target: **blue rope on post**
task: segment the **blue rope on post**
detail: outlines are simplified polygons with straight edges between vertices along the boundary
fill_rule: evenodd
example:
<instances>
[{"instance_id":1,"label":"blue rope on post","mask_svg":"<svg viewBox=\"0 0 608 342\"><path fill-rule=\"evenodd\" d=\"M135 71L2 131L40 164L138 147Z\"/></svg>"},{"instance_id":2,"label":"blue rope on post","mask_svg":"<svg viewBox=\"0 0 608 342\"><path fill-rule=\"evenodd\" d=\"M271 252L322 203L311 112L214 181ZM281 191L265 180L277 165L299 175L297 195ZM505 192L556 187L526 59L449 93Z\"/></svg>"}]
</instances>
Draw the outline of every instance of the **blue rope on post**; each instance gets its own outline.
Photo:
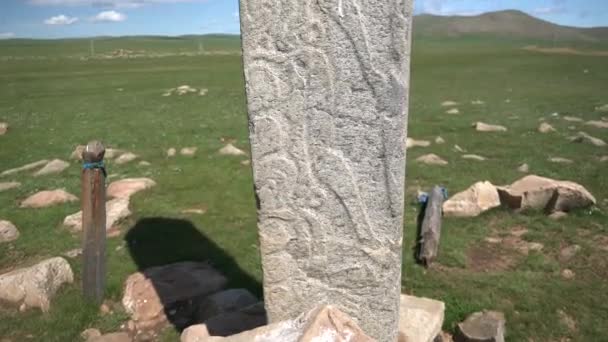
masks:
<instances>
[{"instance_id":1,"label":"blue rope on post","mask_svg":"<svg viewBox=\"0 0 608 342\"><path fill-rule=\"evenodd\" d=\"M101 169L104 175L104 177L107 177L105 166L103 161L99 161L101 162L85 162L83 165L83 170L90 169Z\"/></svg>"},{"instance_id":2,"label":"blue rope on post","mask_svg":"<svg viewBox=\"0 0 608 342\"><path fill-rule=\"evenodd\" d=\"M417 199L420 204L424 204L427 203L428 199L428 193L424 192L421 192L418 196L418 198ZM448 198L448 192L446 188L445 187L441 187L442 195L443 193L444 200Z\"/></svg>"}]
</instances>

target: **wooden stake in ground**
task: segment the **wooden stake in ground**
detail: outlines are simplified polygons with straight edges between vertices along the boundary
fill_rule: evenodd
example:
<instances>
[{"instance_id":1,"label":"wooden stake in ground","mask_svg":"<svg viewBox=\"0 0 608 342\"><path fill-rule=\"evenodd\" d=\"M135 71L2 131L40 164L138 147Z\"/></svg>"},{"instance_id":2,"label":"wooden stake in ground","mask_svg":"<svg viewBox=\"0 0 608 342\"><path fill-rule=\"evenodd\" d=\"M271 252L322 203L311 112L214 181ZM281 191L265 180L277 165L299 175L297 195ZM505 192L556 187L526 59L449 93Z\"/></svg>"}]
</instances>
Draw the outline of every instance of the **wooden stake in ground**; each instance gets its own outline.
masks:
<instances>
[{"instance_id":1,"label":"wooden stake in ground","mask_svg":"<svg viewBox=\"0 0 608 342\"><path fill-rule=\"evenodd\" d=\"M86 298L99 302L103 301L105 281L105 255L106 235L105 182L106 174L103 162L105 147L99 141L91 141L83 152L82 191L81 197L82 201L83 247L83 293Z\"/></svg>"},{"instance_id":2,"label":"wooden stake in ground","mask_svg":"<svg viewBox=\"0 0 608 342\"><path fill-rule=\"evenodd\" d=\"M418 219L419 221L418 247L417 260L428 267L437 256L440 240L442 217L442 208L443 202L446 196L444 191L446 190L436 185L423 203L421 212Z\"/></svg>"}]
</instances>

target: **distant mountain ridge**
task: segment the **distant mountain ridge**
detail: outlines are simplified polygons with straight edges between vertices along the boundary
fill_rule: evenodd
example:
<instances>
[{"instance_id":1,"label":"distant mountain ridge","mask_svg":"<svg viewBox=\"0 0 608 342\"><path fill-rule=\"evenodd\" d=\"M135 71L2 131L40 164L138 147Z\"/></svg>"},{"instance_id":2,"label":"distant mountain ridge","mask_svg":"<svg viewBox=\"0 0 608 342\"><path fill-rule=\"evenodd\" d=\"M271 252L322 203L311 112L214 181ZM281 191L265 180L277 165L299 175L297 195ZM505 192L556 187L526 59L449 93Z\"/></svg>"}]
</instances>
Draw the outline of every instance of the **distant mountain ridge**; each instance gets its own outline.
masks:
<instances>
[{"instance_id":1,"label":"distant mountain ridge","mask_svg":"<svg viewBox=\"0 0 608 342\"><path fill-rule=\"evenodd\" d=\"M480 35L505 36L517 38L548 40L569 41L608 42L608 27L582 28L558 25L532 16L526 13L516 10L505 10L503 11L489 12L474 16L443 16L424 14L414 16L413 25L413 35L424 37L455 37L467 35Z\"/></svg>"}]
</instances>

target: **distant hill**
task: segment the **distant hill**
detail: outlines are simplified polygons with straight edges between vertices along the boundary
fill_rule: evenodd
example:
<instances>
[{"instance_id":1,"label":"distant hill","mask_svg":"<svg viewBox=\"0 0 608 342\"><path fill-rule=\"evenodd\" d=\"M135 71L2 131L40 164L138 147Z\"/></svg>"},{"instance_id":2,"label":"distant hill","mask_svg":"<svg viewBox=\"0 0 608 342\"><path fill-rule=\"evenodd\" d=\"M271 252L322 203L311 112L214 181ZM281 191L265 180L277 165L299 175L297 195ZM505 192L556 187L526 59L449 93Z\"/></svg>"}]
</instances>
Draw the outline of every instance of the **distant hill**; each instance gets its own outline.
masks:
<instances>
[{"instance_id":1,"label":"distant hill","mask_svg":"<svg viewBox=\"0 0 608 342\"><path fill-rule=\"evenodd\" d=\"M507 10L503 11L490 12L475 16L441 16L425 14L415 16L413 23L413 35L420 37L455 37L469 35L484 35L528 39L567 41L608 42L608 27L582 28L563 26L548 22L516 10Z\"/></svg>"}]
</instances>

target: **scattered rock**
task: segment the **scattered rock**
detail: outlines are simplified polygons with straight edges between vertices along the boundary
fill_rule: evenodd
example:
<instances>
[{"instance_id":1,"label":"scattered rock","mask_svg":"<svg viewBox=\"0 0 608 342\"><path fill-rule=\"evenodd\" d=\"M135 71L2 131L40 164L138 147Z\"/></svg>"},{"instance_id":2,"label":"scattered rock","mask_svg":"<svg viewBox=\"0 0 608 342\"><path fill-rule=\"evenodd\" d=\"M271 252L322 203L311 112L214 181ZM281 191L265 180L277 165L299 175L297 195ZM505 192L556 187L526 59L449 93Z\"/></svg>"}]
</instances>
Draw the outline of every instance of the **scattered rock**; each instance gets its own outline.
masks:
<instances>
[{"instance_id":1,"label":"scattered rock","mask_svg":"<svg viewBox=\"0 0 608 342\"><path fill-rule=\"evenodd\" d=\"M81 333L81 338L88 342L88 341L101 336L102 335L101 333L98 329L92 328L88 328Z\"/></svg>"},{"instance_id":2,"label":"scattered rock","mask_svg":"<svg viewBox=\"0 0 608 342\"><path fill-rule=\"evenodd\" d=\"M203 322L211 318L225 313L238 311L245 308L258 303L258 300L248 291L244 289L231 289L223 291L208 296L200 306L197 316L197 319Z\"/></svg>"},{"instance_id":3,"label":"scattered rock","mask_svg":"<svg viewBox=\"0 0 608 342\"><path fill-rule=\"evenodd\" d=\"M550 213L557 211L568 211L579 208L584 208L592 205L596 203L595 198L582 185L569 181L563 181L532 175L528 175L513 183L510 186L497 188L500 195L501 202L505 205L513 209L531 209L544 210Z\"/></svg>"},{"instance_id":4,"label":"scattered rock","mask_svg":"<svg viewBox=\"0 0 608 342\"><path fill-rule=\"evenodd\" d=\"M487 159L483 157L478 155L472 154L466 154L461 156L463 157L461 158L467 159L480 161L484 161Z\"/></svg>"},{"instance_id":5,"label":"scattered rock","mask_svg":"<svg viewBox=\"0 0 608 342\"><path fill-rule=\"evenodd\" d=\"M562 211L556 211L552 213L548 216L551 219L555 220L559 220L565 217L567 217L567 213Z\"/></svg>"},{"instance_id":6,"label":"scattered rock","mask_svg":"<svg viewBox=\"0 0 608 342\"><path fill-rule=\"evenodd\" d=\"M58 189L54 190L49 190L41 191L29 197L22 202L20 206L22 208L42 208L64 203L77 201L78 198L62 189Z\"/></svg>"},{"instance_id":7,"label":"scattered rock","mask_svg":"<svg viewBox=\"0 0 608 342\"><path fill-rule=\"evenodd\" d=\"M116 333L111 333L100 336L87 341L85 342L132 342L132 340L128 333L124 332L114 332Z\"/></svg>"},{"instance_id":8,"label":"scattered rock","mask_svg":"<svg viewBox=\"0 0 608 342\"><path fill-rule=\"evenodd\" d=\"M596 107L595 110L597 111L604 112L608 112L608 104L604 104L604 105Z\"/></svg>"},{"instance_id":9,"label":"scattered rock","mask_svg":"<svg viewBox=\"0 0 608 342\"><path fill-rule=\"evenodd\" d=\"M577 329L577 324L575 319L567 314L563 311L558 309L557 313L559 317L561 323L566 327L572 332L575 332Z\"/></svg>"},{"instance_id":10,"label":"scattered rock","mask_svg":"<svg viewBox=\"0 0 608 342\"><path fill-rule=\"evenodd\" d=\"M484 103L484 101L478 100L475 100L471 101L471 104L474 105L483 105Z\"/></svg>"},{"instance_id":11,"label":"scattered rock","mask_svg":"<svg viewBox=\"0 0 608 342\"><path fill-rule=\"evenodd\" d=\"M441 106L446 107L455 106L459 105L459 103L454 101L453 101L448 100L443 102L442 101Z\"/></svg>"},{"instance_id":12,"label":"scattered rock","mask_svg":"<svg viewBox=\"0 0 608 342\"><path fill-rule=\"evenodd\" d=\"M147 189L152 187L157 184L151 179L147 178L127 178L110 183L106 191L108 197L119 198L128 198L136 193Z\"/></svg>"},{"instance_id":13,"label":"scattered rock","mask_svg":"<svg viewBox=\"0 0 608 342\"><path fill-rule=\"evenodd\" d=\"M444 318L445 306L443 302L427 298L416 297L402 294L400 297L399 330L398 341L420 341L429 342L433 341L436 336L440 334Z\"/></svg>"},{"instance_id":14,"label":"scattered rock","mask_svg":"<svg viewBox=\"0 0 608 342\"><path fill-rule=\"evenodd\" d=\"M8 127L9 127L8 123L4 122L0 122L0 136L4 135L8 131Z\"/></svg>"},{"instance_id":15,"label":"scattered rock","mask_svg":"<svg viewBox=\"0 0 608 342\"><path fill-rule=\"evenodd\" d=\"M563 118L565 121L572 122L581 122L584 120L578 117L568 116L563 116Z\"/></svg>"},{"instance_id":16,"label":"scattered rock","mask_svg":"<svg viewBox=\"0 0 608 342\"><path fill-rule=\"evenodd\" d=\"M502 242L503 240L501 238L495 237L487 237L483 240L487 242L487 243L494 244L498 244Z\"/></svg>"},{"instance_id":17,"label":"scattered rock","mask_svg":"<svg viewBox=\"0 0 608 342\"><path fill-rule=\"evenodd\" d=\"M138 158L139 157L135 154L130 152L126 152L126 153L121 154L115 161L116 164L120 165L125 164L134 160Z\"/></svg>"},{"instance_id":18,"label":"scattered rock","mask_svg":"<svg viewBox=\"0 0 608 342\"><path fill-rule=\"evenodd\" d=\"M555 132L556 131L554 127L548 123L544 122L543 122L539 125L538 130L538 132L543 133Z\"/></svg>"},{"instance_id":19,"label":"scattered rock","mask_svg":"<svg viewBox=\"0 0 608 342\"><path fill-rule=\"evenodd\" d=\"M180 212L183 214L191 214L202 215L206 213L208 209L207 206L203 205L203 206L196 207L185 209Z\"/></svg>"},{"instance_id":20,"label":"scattered rock","mask_svg":"<svg viewBox=\"0 0 608 342\"><path fill-rule=\"evenodd\" d=\"M20 234L18 230L14 224L8 221L4 220L0 220L0 243L13 241L17 239L19 239L18 238Z\"/></svg>"},{"instance_id":21,"label":"scattered rock","mask_svg":"<svg viewBox=\"0 0 608 342\"><path fill-rule=\"evenodd\" d=\"M81 160L82 160L82 154L86 148L86 146L84 145L77 145L73 151L70 156L70 159Z\"/></svg>"},{"instance_id":22,"label":"scattered rock","mask_svg":"<svg viewBox=\"0 0 608 342\"><path fill-rule=\"evenodd\" d=\"M67 162L59 159L54 159L48 163L41 169L34 173L34 176L39 176L60 173L69 167L71 165Z\"/></svg>"},{"instance_id":23,"label":"scattered rock","mask_svg":"<svg viewBox=\"0 0 608 342\"><path fill-rule=\"evenodd\" d=\"M586 142L596 146L601 147L606 146L606 142L601 139L592 136L584 132L578 132L578 135L570 139L574 142Z\"/></svg>"},{"instance_id":24,"label":"scattered rock","mask_svg":"<svg viewBox=\"0 0 608 342\"><path fill-rule=\"evenodd\" d=\"M46 164L50 161L46 160L41 160L39 161L27 164L23 166L16 168L7 170L0 173L0 177L17 173L23 171L27 171L38 168Z\"/></svg>"},{"instance_id":25,"label":"scattered rock","mask_svg":"<svg viewBox=\"0 0 608 342\"><path fill-rule=\"evenodd\" d=\"M454 150L461 153L467 152L465 150L458 145L454 145Z\"/></svg>"},{"instance_id":26,"label":"scattered rock","mask_svg":"<svg viewBox=\"0 0 608 342\"><path fill-rule=\"evenodd\" d=\"M448 110L447 109L446 114L453 114L451 115L459 114L460 112L458 108L452 108Z\"/></svg>"},{"instance_id":27,"label":"scattered rock","mask_svg":"<svg viewBox=\"0 0 608 342\"><path fill-rule=\"evenodd\" d=\"M198 148L196 147L185 147L180 150L180 154L184 156L191 156L195 155L196 152Z\"/></svg>"},{"instance_id":28,"label":"scattered rock","mask_svg":"<svg viewBox=\"0 0 608 342\"><path fill-rule=\"evenodd\" d=\"M482 312L477 312L471 315L463 322L458 324L454 338L454 342L478 342L483 341L504 342L505 322L506 324L505 318L503 313L494 311L484 311Z\"/></svg>"},{"instance_id":29,"label":"scattered rock","mask_svg":"<svg viewBox=\"0 0 608 342\"><path fill-rule=\"evenodd\" d=\"M456 194L443 203L444 216L467 217L474 217L490 209L500 206L500 201L497 189L493 184L487 181L482 182L478 182L474 184L466 190Z\"/></svg>"},{"instance_id":30,"label":"scattered rock","mask_svg":"<svg viewBox=\"0 0 608 342\"><path fill-rule=\"evenodd\" d=\"M581 248L580 246L575 244L576 245L571 245L564 248L560 250L559 256L559 260L561 263L565 263L570 261L580 250Z\"/></svg>"},{"instance_id":31,"label":"scattered rock","mask_svg":"<svg viewBox=\"0 0 608 342\"><path fill-rule=\"evenodd\" d=\"M406 140L406 149L408 149L414 147L427 147L431 145L430 141L424 140L416 140L412 138L408 137Z\"/></svg>"},{"instance_id":32,"label":"scattered rock","mask_svg":"<svg viewBox=\"0 0 608 342\"><path fill-rule=\"evenodd\" d=\"M167 265L148 268L142 272L138 272L129 276L125 283L125 288L122 303L127 313L131 315L137 330L152 330L164 325L167 321L166 313L176 312L176 316L170 318L175 326L185 325L192 320L192 310L197 307L203 297L221 290L226 282L226 278L206 263L196 262L180 262ZM176 317L184 312L188 317Z\"/></svg>"},{"instance_id":33,"label":"scattered rock","mask_svg":"<svg viewBox=\"0 0 608 342\"><path fill-rule=\"evenodd\" d=\"M167 157L171 157L175 156L177 151L176 150L175 148L169 148L166 153L167 155Z\"/></svg>"},{"instance_id":34,"label":"scattered rock","mask_svg":"<svg viewBox=\"0 0 608 342\"><path fill-rule=\"evenodd\" d=\"M600 163L601 162L605 162L608 161L608 155L604 156L603 156L599 158Z\"/></svg>"},{"instance_id":35,"label":"scattered rock","mask_svg":"<svg viewBox=\"0 0 608 342\"><path fill-rule=\"evenodd\" d=\"M555 163L570 164L574 163L573 162L572 160L566 158L560 157L552 157L548 158L548 161Z\"/></svg>"},{"instance_id":36,"label":"scattered rock","mask_svg":"<svg viewBox=\"0 0 608 342\"><path fill-rule=\"evenodd\" d=\"M233 145L232 144L228 144L219 150L219 154L224 155L231 155L236 156L243 155L247 155L245 152L237 148Z\"/></svg>"},{"instance_id":37,"label":"scattered rock","mask_svg":"<svg viewBox=\"0 0 608 342\"><path fill-rule=\"evenodd\" d=\"M444 144L445 142L445 141L441 136L437 136L435 139L435 143L438 144Z\"/></svg>"},{"instance_id":38,"label":"scattered rock","mask_svg":"<svg viewBox=\"0 0 608 342\"><path fill-rule=\"evenodd\" d=\"M208 93L208 89L204 88L201 88L199 92L199 96L204 96Z\"/></svg>"},{"instance_id":39,"label":"scattered rock","mask_svg":"<svg viewBox=\"0 0 608 342\"><path fill-rule=\"evenodd\" d=\"M562 278L567 279L565 280L570 280L574 278L575 277L575 273L572 270L568 269L563 269L561 273Z\"/></svg>"},{"instance_id":40,"label":"scattered rock","mask_svg":"<svg viewBox=\"0 0 608 342\"><path fill-rule=\"evenodd\" d=\"M17 306L21 306L20 310L30 308L40 308L43 312L47 312L50 308L51 300L55 293L63 284L73 282L73 274L69 264L66 260L60 257L56 257L41 262L33 266L19 269L0 275L0 300Z\"/></svg>"},{"instance_id":41,"label":"scattered rock","mask_svg":"<svg viewBox=\"0 0 608 342\"><path fill-rule=\"evenodd\" d=\"M1 192L15 188L20 187L21 185L21 183L17 182L0 182L0 192Z\"/></svg>"},{"instance_id":42,"label":"scattered rock","mask_svg":"<svg viewBox=\"0 0 608 342\"><path fill-rule=\"evenodd\" d=\"M113 228L116 223L132 214L129 209L129 198L117 198L106 202L106 230L109 231ZM82 231L82 210L76 213L68 216L64 219L63 225L71 229L71 231L76 232Z\"/></svg>"},{"instance_id":43,"label":"scattered rock","mask_svg":"<svg viewBox=\"0 0 608 342\"><path fill-rule=\"evenodd\" d=\"M311 341L346 341L371 342L375 340L366 335L349 316L332 306L322 306L302 314L294 319L275 323L233 335L223 332L214 333L211 337L209 331L215 330L207 324L190 327L183 332L181 342L240 342L263 341L298 342Z\"/></svg>"},{"instance_id":44,"label":"scattered rock","mask_svg":"<svg viewBox=\"0 0 608 342\"><path fill-rule=\"evenodd\" d=\"M529 171L529 165L526 163L522 164L516 169L520 172L524 173L528 173Z\"/></svg>"},{"instance_id":45,"label":"scattered rock","mask_svg":"<svg viewBox=\"0 0 608 342\"><path fill-rule=\"evenodd\" d=\"M73 258L71 259L81 256L83 251L82 248L77 248L66 252L62 255L66 256L64 257Z\"/></svg>"},{"instance_id":46,"label":"scattered rock","mask_svg":"<svg viewBox=\"0 0 608 342\"><path fill-rule=\"evenodd\" d=\"M417 158L416 161L422 163L429 165L446 165L449 163L440 157L435 154L431 153L432 154L426 154Z\"/></svg>"},{"instance_id":47,"label":"scattered rock","mask_svg":"<svg viewBox=\"0 0 608 342\"><path fill-rule=\"evenodd\" d=\"M176 92L178 96L184 95L188 93L192 93L197 92L197 89L189 86L190 85L182 85L178 87L177 86Z\"/></svg>"},{"instance_id":48,"label":"scattered rock","mask_svg":"<svg viewBox=\"0 0 608 342\"><path fill-rule=\"evenodd\" d=\"M507 128L503 126L484 123L482 122L477 122L473 124L473 126L477 131L482 132L500 132L507 131Z\"/></svg>"},{"instance_id":49,"label":"scattered rock","mask_svg":"<svg viewBox=\"0 0 608 342\"><path fill-rule=\"evenodd\" d=\"M150 162L146 161L141 161L137 164L140 166L150 166L151 164Z\"/></svg>"},{"instance_id":50,"label":"scattered rock","mask_svg":"<svg viewBox=\"0 0 608 342\"><path fill-rule=\"evenodd\" d=\"M248 158L247 160L243 160L239 163L244 166L248 166L252 163L251 162Z\"/></svg>"},{"instance_id":51,"label":"scattered rock","mask_svg":"<svg viewBox=\"0 0 608 342\"><path fill-rule=\"evenodd\" d=\"M608 121L601 120L595 121L591 120L593 121L588 121L584 124L587 125L589 125L598 128L608 128Z\"/></svg>"}]
</instances>

